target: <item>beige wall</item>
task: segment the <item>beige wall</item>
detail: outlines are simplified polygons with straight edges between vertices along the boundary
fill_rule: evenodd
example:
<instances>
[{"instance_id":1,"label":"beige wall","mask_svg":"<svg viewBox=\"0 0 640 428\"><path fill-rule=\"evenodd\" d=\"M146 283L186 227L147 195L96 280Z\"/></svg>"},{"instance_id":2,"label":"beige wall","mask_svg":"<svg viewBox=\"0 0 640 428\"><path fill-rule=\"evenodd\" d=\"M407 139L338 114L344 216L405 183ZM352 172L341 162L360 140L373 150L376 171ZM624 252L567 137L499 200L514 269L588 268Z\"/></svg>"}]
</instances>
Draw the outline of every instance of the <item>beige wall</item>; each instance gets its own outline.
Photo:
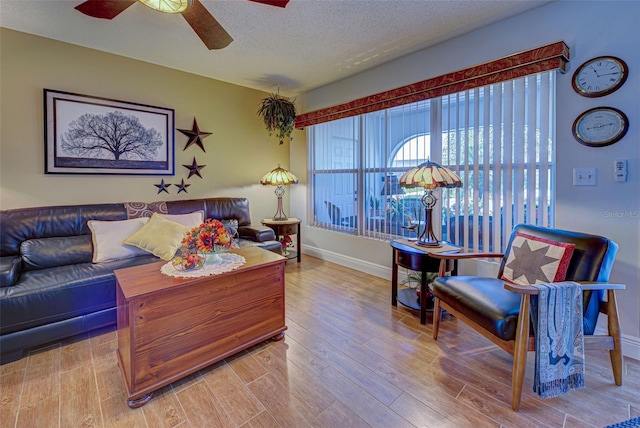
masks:
<instances>
[{"instance_id":1,"label":"beige wall","mask_svg":"<svg viewBox=\"0 0 640 428\"><path fill-rule=\"evenodd\" d=\"M268 135L256 113L260 100L266 93L106 53L6 29L0 29L0 208L5 209L33 206L132 201L174 200L220 196L243 196L249 198L253 221L272 216L277 208L273 188L258 185L261 176L278 165L289 167L289 144L279 145L277 139ZM175 109L175 128L191 129L194 116L201 130L213 133L204 139L205 153L196 144L183 151L188 138L176 130L175 135L176 175L172 176L53 175L44 173L44 137L43 88L89 95ZM167 183L179 183L183 177L190 185L187 193L177 194L177 187L171 185L170 194L158 194L155 186L163 177ZM207 165L201 171L202 179L194 176L187 180L188 172L182 165L191 163L195 155L199 165ZM304 145L304 133L297 141ZM285 212L288 206L288 193L285 200Z\"/></svg>"}]
</instances>

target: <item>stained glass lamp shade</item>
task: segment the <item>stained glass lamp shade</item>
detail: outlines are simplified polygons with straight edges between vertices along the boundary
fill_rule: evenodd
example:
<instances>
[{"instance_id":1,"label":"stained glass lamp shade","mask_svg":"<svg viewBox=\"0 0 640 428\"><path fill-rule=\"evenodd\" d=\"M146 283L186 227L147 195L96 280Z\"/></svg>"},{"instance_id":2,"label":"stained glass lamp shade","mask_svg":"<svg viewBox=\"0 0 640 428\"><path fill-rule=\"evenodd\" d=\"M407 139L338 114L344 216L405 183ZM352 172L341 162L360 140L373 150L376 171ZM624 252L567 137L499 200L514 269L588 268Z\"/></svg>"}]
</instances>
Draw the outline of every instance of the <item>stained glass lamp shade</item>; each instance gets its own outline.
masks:
<instances>
[{"instance_id":1,"label":"stained glass lamp shade","mask_svg":"<svg viewBox=\"0 0 640 428\"><path fill-rule=\"evenodd\" d=\"M267 173L260 180L261 185L269 185L276 186L275 193L278 199L278 204L277 211L272 220L286 220L288 219L283 210L282 201L282 197L285 193L284 185L297 184L299 179L295 175L278 165L278 167Z\"/></svg>"},{"instance_id":2,"label":"stained glass lamp shade","mask_svg":"<svg viewBox=\"0 0 640 428\"><path fill-rule=\"evenodd\" d=\"M399 186L406 188L413 188L420 187L425 189L425 193L422 198L422 203L425 207L426 215L426 226L422 234L416 243L418 245L433 247L438 247L442 246L442 242L437 239L433 231L432 220L432 210L438 200L433 194L433 190L439 188L457 188L462 187L462 181L458 175L449 169L427 159L426 162L417 166L404 173L399 180Z\"/></svg>"}]
</instances>

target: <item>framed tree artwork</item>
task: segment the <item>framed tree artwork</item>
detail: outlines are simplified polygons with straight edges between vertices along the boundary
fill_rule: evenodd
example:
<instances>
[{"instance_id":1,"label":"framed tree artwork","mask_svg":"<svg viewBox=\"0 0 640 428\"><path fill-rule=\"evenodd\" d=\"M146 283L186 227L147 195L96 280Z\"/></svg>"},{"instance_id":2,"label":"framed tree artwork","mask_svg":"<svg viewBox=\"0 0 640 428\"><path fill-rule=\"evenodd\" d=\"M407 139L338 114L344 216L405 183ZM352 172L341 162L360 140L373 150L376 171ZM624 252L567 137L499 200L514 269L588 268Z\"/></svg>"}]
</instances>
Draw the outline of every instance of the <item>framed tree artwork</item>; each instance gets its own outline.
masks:
<instances>
[{"instance_id":1,"label":"framed tree artwork","mask_svg":"<svg viewBox=\"0 0 640 428\"><path fill-rule=\"evenodd\" d=\"M174 130L174 109L165 108L53 90L44 89L45 143L45 174L107 174L130 175L175 175Z\"/></svg>"}]
</instances>

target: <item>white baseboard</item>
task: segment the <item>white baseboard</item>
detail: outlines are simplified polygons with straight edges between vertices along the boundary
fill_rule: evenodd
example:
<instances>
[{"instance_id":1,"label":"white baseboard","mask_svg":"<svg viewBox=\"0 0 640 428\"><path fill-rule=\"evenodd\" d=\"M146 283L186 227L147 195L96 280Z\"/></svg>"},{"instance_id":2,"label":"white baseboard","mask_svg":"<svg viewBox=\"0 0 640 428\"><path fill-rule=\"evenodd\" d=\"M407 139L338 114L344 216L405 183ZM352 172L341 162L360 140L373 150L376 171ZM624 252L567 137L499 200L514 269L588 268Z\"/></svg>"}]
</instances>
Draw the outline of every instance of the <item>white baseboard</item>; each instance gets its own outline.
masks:
<instances>
[{"instance_id":1,"label":"white baseboard","mask_svg":"<svg viewBox=\"0 0 640 428\"><path fill-rule=\"evenodd\" d=\"M622 351L624 356L640 361L640 338L628 335L622 334ZM606 327L603 326L603 323L599 322L594 334L599 335L606 335L607 333Z\"/></svg>"},{"instance_id":2,"label":"white baseboard","mask_svg":"<svg viewBox=\"0 0 640 428\"><path fill-rule=\"evenodd\" d=\"M303 245L303 254L307 254L314 257L356 270L366 273L385 279L391 280L391 269L385 266L379 265L342 254L329 251L319 248L307 245Z\"/></svg>"},{"instance_id":3,"label":"white baseboard","mask_svg":"<svg viewBox=\"0 0 640 428\"><path fill-rule=\"evenodd\" d=\"M622 347L623 355L630 358L640 361L640 338L622 334Z\"/></svg>"},{"instance_id":4,"label":"white baseboard","mask_svg":"<svg viewBox=\"0 0 640 428\"><path fill-rule=\"evenodd\" d=\"M384 279L391 280L391 268L365 261L346 255L329 251L319 248L307 245L303 245L303 253L324 260L359 271L373 275ZM622 334L622 345L623 355L640 361L640 338ZM597 327L595 334L606 334L606 330Z\"/></svg>"}]
</instances>

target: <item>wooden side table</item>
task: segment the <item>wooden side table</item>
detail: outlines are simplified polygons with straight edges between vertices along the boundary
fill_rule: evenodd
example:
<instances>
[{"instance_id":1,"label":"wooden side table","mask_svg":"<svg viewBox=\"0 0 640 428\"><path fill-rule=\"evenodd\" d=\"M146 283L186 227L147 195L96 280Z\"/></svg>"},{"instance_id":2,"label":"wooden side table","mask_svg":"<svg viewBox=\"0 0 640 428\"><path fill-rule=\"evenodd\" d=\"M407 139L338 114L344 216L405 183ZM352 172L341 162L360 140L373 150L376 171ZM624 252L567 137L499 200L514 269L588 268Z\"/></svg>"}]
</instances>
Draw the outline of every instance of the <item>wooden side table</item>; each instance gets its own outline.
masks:
<instances>
[{"instance_id":1,"label":"wooden side table","mask_svg":"<svg viewBox=\"0 0 640 428\"><path fill-rule=\"evenodd\" d=\"M290 259L297 258L297 262L301 263L301 233L300 228L301 220L296 218L289 218L286 220L263 219L260 223L274 230L276 236L276 240L280 240L280 237L296 235L296 251L288 252L285 245L282 255Z\"/></svg>"},{"instance_id":2,"label":"wooden side table","mask_svg":"<svg viewBox=\"0 0 640 428\"><path fill-rule=\"evenodd\" d=\"M442 251L442 248L418 247L415 244L407 240L394 240L389 243L393 249L392 264L392 305L396 307L398 302L409 308L419 311L421 324L426 324L426 313L433 310L433 305L428 305L427 298L428 291L426 276L426 272L438 272L439 276L444 276L447 272L455 270L456 266L456 262L454 258L446 259L441 260L430 256L430 252L438 251ZM405 288L398 291L398 265L411 270L421 272L420 296L419 301L415 291L411 288Z\"/></svg>"}]
</instances>

